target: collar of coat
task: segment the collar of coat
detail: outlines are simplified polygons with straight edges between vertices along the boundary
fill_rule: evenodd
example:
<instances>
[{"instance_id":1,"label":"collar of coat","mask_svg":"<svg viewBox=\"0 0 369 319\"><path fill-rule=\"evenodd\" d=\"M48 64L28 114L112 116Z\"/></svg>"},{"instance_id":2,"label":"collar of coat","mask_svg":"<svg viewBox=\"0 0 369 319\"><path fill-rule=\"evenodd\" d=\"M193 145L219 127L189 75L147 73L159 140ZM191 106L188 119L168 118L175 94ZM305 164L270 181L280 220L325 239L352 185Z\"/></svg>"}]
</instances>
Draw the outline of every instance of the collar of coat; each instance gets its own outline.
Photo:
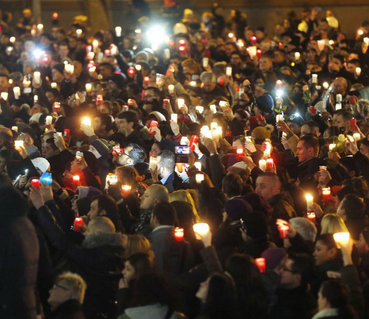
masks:
<instances>
[{"instance_id":1,"label":"collar of coat","mask_svg":"<svg viewBox=\"0 0 369 319\"><path fill-rule=\"evenodd\" d=\"M83 248L95 248L99 247L106 246L124 247L123 237L121 233L96 233L98 234L91 235L85 238L82 244Z\"/></svg>"}]
</instances>

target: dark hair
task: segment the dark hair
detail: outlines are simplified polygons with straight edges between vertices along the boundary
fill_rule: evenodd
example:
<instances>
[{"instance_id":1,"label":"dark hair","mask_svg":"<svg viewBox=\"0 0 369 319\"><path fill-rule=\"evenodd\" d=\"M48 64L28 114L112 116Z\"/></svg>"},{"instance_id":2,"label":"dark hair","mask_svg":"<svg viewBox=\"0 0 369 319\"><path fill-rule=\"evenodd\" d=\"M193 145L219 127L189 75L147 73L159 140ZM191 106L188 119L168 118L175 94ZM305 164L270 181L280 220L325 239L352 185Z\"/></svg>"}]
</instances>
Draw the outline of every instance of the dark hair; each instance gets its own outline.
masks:
<instances>
[{"instance_id":1,"label":"dark hair","mask_svg":"<svg viewBox=\"0 0 369 319\"><path fill-rule=\"evenodd\" d=\"M97 201L99 212L103 210L105 210L106 214L105 217L109 218L114 224L116 229L116 233L122 230L122 223L120 218L119 213L118 207L115 201L110 195L104 194L100 195L93 198L93 201Z\"/></svg>"},{"instance_id":2,"label":"dark hair","mask_svg":"<svg viewBox=\"0 0 369 319\"><path fill-rule=\"evenodd\" d=\"M112 117L110 115L106 114L100 114L102 113L96 115L96 117L100 119L101 123L101 125L105 125L105 131L108 132L113 128L113 124Z\"/></svg>"},{"instance_id":3,"label":"dark hair","mask_svg":"<svg viewBox=\"0 0 369 319\"><path fill-rule=\"evenodd\" d=\"M337 192L337 196L340 202L341 201L342 201L345 196L349 194L355 194L355 191L353 187L351 186L346 186L344 187Z\"/></svg>"},{"instance_id":4,"label":"dark hair","mask_svg":"<svg viewBox=\"0 0 369 319\"><path fill-rule=\"evenodd\" d=\"M329 233L325 233L327 234L322 234L317 238L316 242L319 241L321 241L324 245L328 247L328 249L336 248L336 244L334 239L333 234Z\"/></svg>"},{"instance_id":5,"label":"dark hair","mask_svg":"<svg viewBox=\"0 0 369 319\"><path fill-rule=\"evenodd\" d=\"M100 64L99 67L100 67L102 66L110 69L113 74L114 70L114 66L107 62L104 62Z\"/></svg>"},{"instance_id":6,"label":"dark hair","mask_svg":"<svg viewBox=\"0 0 369 319\"><path fill-rule=\"evenodd\" d=\"M342 208L345 209L346 215L348 220L364 220L365 216L366 206L362 199L356 195L352 194L349 194L344 197L342 204Z\"/></svg>"},{"instance_id":7,"label":"dark hair","mask_svg":"<svg viewBox=\"0 0 369 319\"><path fill-rule=\"evenodd\" d=\"M55 143L54 138L50 138L45 141L45 142L50 145L50 147L54 150L58 150L58 148Z\"/></svg>"},{"instance_id":8,"label":"dark hair","mask_svg":"<svg viewBox=\"0 0 369 319\"><path fill-rule=\"evenodd\" d=\"M208 292L207 298L204 307L204 314L207 318L216 319L221 319L228 318L230 319L239 318L237 311L236 304L236 291L235 286L232 279L228 276L223 274L214 274L210 279L209 283Z\"/></svg>"},{"instance_id":9,"label":"dark hair","mask_svg":"<svg viewBox=\"0 0 369 319\"><path fill-rule=\"evenodd\" d=\"M316 155L318 154L319 150L319 140L313 135L308 134L303 136L298 140L304 142L305 149L306 147L307 149L312 147L313 148Z\"/></svg>"},{"instance_id":10,"label":"dark hair","mask_svg":"<svg viewBox=\"0 0 369 319\"><path fill-rule=\"evenodd\" d=\"M317 122L311 120L311 121L304 122L302 125L302 126L307 125L310 129L310 130L314 129L318 129L319 131L319 127L318 123L315 123Z\"/></svg>"},{"instance_id":11,"label":"dark hair","mask_svg":"<svg viewBox=\"0 0 369 319\"><path fill-rule=\"evenodd\" d=\"M152 212L152 213L157 219L161 226L162 225L166 225L175 226L177 221L177 216L175 208L169 203L165 202L159 202L154 208Z\"/></svg>"},{"instance_id":12,"label":"dark hair","mask_svg":"<svg viewBox=\"0 0 369 319\"><path fill-rule=\"evenodd\" d=\"M301 287L306 288L311 278L313 272L314 266L314 261L312 257L310 255L302 253L290 253L288 257L289 259L293 261L293 263L291 269L293 273L300 274L301 276Z\"/></svg>"},{"instance_id":13,"label":"dark hair","mask_svg":"<svg viewBox=\"0 0 369 319\"><path fill-rule=\"evenodd\" d=\"M243 182L240 176L239 175L231 174L227 174L223 179L222 183L222 187L225 194L229 197L240 196L242 192L243 188Z\"/></svg>"},{"instance_id":14,"label":"dark hair","mask_svg":"<svg viewBox=\"0 0 369 319\"><path fill-rule=\"evenodd\" d=\"M344 59L343 55L337 54L336 54L332 56L332 59L337 59L341 62L342 66L344 63Z\"/></svg>"},{"instance_id":15,"label":"dark hair","mask_svg":"<svg viewBox=\"0 0 369 319\"><path fill-rule=\"evenodd\" d=\"M349 112L345 110L340 110L334 113L337 115L342 115L343 119L346 121L348 121L352 119L352 114Z\"/></svg>"},{"instance_id":16,"label":"dark hair","mask_svg":"<svg viewBox=\"0 0 369 319\"><path fill-rule=\"evenodd\" d=\"M136 112L132 111L127 111L119 114L118 117L120 119L124 119L128 122L127 123L133 122L133 129L137 128L138 124L138 116Z\"/></svg>"},{"instance_id":17,"label":"dark hair","mask_svg":"<svg viewBox=\"0 0 369 319\"><path fill-rule=\"evenodd\" d=\"M154 266L152 258L147 254L145 253L136 253L132 255L125 261L129 261L135 271L135 279L137 279L144 275L153 271Z\"/></svg>"},{"instance_id":18,"label":"dark hair","mask_svg":"<svg viewBox=\"0 0 369 319\"><path fill-rule=\"evenodd\" d=\"M139 145L135 143L131 143L127 146L130 147L132 147L132 150L128 153L129 157L133 159L134 163L134 165L138 163L142 163L145 161L146 157L146 153L144 149Z\"/></svg>"},{"instance_id":19,"label":"dark hair","mask_svg":"<svg viewBox=\"0 0 369 319\"><path fill-rule=\"evenodd\" d=\"M369 190L369 188L367 180L363 177L352 177L354 178L344 180L342 184L343 187L349 186L353 188L354 192L351 193L356 195L362 198L364 198L366 197ZM350 159L353 159L353 163L355 164L355 160L352 158ZM353 168L354 169L357 167Z\"/></svg>"},{"instance_id":20,"label":"dark hair","mask_svg":"<svg viewBox=\"0 0 369 319\"><path fill-rule=\"evenodd\" d=\"M19 217L25 217L28 209L28 205L27 200L23 197L21 193L11 185L5 185L5 182L1 188L0 186L0 205L1 209L0 214L0 223L7 222L14 220ZM3 180L0 182L3 183Z\"/></svg>"},{"instance_id":21,"label":"dark hair","mask_svg":"<svg viewBox=\"0 0 369 319\"><path fill-rule=\"evenodd\" d=\"M242 254L235 254L226 261L225 269L233 278L237 287L238 297L238 305L243 318L255 318L257 317L262 318L266 317L267 305L266 295L262 283L260 274L257 266L254 261L250 256Z\"/></svg>"},{"instance_id":22,"label":"dark hair","mask_svg":"<svg viewBox=\"0 0 369 319\"><path fill-rule=\"evenodd\" d=\"M357 315L350 305L350 295L351 295L349 287L344 283L340 281L336 280L328 280L323 282L320 289L322 297L326 298L331 308L338 308L339 312L338 319L352 319L357 318Z\"/></svg>"}]
</instances>

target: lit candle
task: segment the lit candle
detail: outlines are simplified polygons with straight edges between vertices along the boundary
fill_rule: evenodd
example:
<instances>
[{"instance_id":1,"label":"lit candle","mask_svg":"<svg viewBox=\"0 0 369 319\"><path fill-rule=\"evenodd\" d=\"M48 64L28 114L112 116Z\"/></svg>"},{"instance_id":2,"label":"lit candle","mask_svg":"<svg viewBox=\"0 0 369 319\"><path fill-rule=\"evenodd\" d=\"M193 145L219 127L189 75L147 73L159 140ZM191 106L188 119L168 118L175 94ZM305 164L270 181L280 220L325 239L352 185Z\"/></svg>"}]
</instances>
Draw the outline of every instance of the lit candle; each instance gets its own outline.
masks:
<instances>
[{"instance_id":1,"label":"lit candle","mask_svg":"<svg viewBox=\"0 0 369 319\"><path fill-rule=\"evenodd\" d=\"M46 115L45 124L48 125L52 125L52 116L48 115L47 117Z\"/></svg>"},{"instance_id":2,"label":"lit candle","mask_svg":"<svg viewBox=\"0 0 369 319\"><path fill-rule=\"evenodd\" d=\"M332 151L336 148L336 144L329 144L329 151Z\"/></svg>"},{"instance_id":3,"label":"lit candle","mask_svg":"<svg viewBox=\"0 0 369 319\"><path fill-rule=\"evenodd\" d=\"M339 248L347 246L348 243L350 239L350 233L348 232L338 232L333 234L334 239L338 247Z\"/></svg>"},{"instance_id":4,"label":"lit candle","mask_svg":"<svg viewBox=\"0 0 369 319\"><path fill-rule=\"evenodd\" d=\"M72 177L73 181L73 184L76 186L80 184L80 176L78 175L73 175L73 179Z\"/></svg>"},{"instance_id":5,"label":"lit candle","mask_svg":"<svg viewBox=\"0 0 369 319\"><path fill-rule=\"evenodd\" d=\"M14 142L15 148L19 148L24 147L24 141L22 140L15 140ZM18 128L17 129L18 131Z\"/></svg>"},{"instance_id":6,"label":"lit candle","mask_svg":"<svg viewBox=\"0 0 369 319\"><path fill-rule=\"evenodd\" d=\"M356 67L355 71L358 77L359 76L361 75L361 71L362 71L360 67Z\"/></svg>"},{"instance_id":7,"label":"lit candle","mask_svg":"<svg viewBox=\"0 0 369 319\"><path fill-rule=\"evenodd\" d=\"M11 129L13 131L18 132L18 127L16 126L12 126Z\"/></svg>"},{"instance_id":8,"label":"lit candle","mask_svg":"<svg viewBox=\"0 0 369 319\"><path fill-rule=\"evenodd\" d=\"M91 83L87 83L86 82L85 87L87 93L91 93L92 89L92 84Z\"/></svg>"},{"instance_id":9,"label":"lit candle","mask_svg":"<svg viewBox=\"0 0 369 319\"><path fill-rule=\"evenodd\" d=\"M35 71L37 72L34 72L34 80L37 85L41 84L41 73L39 71Z\"/></svg>"},{"instance_id":10,"label":"lit candle","mask_svg":"<svg viewBox=\"0 0 369 319\"><path fill-rule=\"evenodd\" d=\"M215 114L217 113L216 106L215 104L211 104L210 107L210 109L214 115Z\"/></svg>"},{"instance_id":11,"label":"lit candle","mask_svg":"<svg viewBox=\"0 0 369 319\"><path fill-rule=\"evenodd\" d=\"M87 126L91 126L91 122L90 118L86 117L83 117L81 123L82 124Z\"/></svg>"},{"instance_id":12,"label":"lit candle","mask_svg":"<svg viewBox=\"0 0 369 319\"><path fill-rule=\"evenodd\" d=\"M169 86L168 84L168 90L169 94L174 94L174 89L175 89L174 85L170 84Z\"/></svg>"},{"instance_id":13,"label":"lit candle","mask_svg":"<svg viewBox=\"0 0 369 319\"><path fill-rule=\"evenodd\" d=\"M157 167L158 160L157 157L152 157L151 155L149 162L149 170L155 170Z\"/></svg>"},{"instance_id":14,"label":"lit candle","mask_svg":"<svg viewBox=\"0 0 369 319\"><path fill-rule=\"evenodd\" d=\"M209 64L209 58L208 57L204 57L202 60L202 64L204 68L207 68Z\"/></svg>"},{"instance_id":15,"label":"lit candle","mask_svg":"<svg viewBox=\"0 0 369 319\"><path fill-rule=\"evenodd\" d=\"M179 109L180 108L185 104L185 100L181 98L177 99L177 103Z\"/></svg>"},{"instance_id":16,"label":"lit candle","mask_svg":"<svg viewBox=\"0 0 369 319\"><path fill-rule=\"evenodd\" d=\"M43 28L44 28L43 24L38 24L37 27L38 32L41 33L43 32Z\"/></svg>"},{"instance_id":17,"label":"lit candle","mask_svg":"<svg viewBox=\"0 0 369 319\"><path fill-rule=\"evenodd\" d=\"M322 188L322 192L323 200L324 202L328 202L331 196L331 191L330 187L325 187L327 188Z\"/></svg>"},{"instance_id":18,"label":"lit candle","mask_svg":"<svg viewBox=\"0 0 369 319\"><path fill-rule=\"evenodd\" d=\"M52 19L57 20L58 18L58 13L56 12L55 11L52 15Z\"/></svg>"},{"instance_id":19,"label":"lit candle","mask_svg":"<svg viewBox=\"0 0 369 319\"><path fill-rule=\"evenodd\" d=\"M306 194L305 197L307 205L307 212L313 212L313 199L314 199L312 195L310 194Z\"/></svg>"},{"instance_id":20,"label":"lit candle","mask_svg":"<svg viewBox=\"0 0 369 319\"><path fill-rule=\"evenodd\" d=\"M6 92L1 92L1 98L5 101L9 100L8 99L8 93Z\"/></svg>"},{"instance_id":21,"label":"lit candle","mask_svg":"<svg viewBox=\"0 0 369 319\"><path fill-rule=\"evenodd\" d=\"M300 60L301 55L300 52L295 52L294 57L295 55L295 59L296 61Z\"/></svg>"},{"instance_id":22,"label":"lit candle","mask_svg":"<svg viewBox=\"0 0 369 319\"><path fill-rule=\"evenodd\" d=\"M358 29L357 34L360 36L364 34L364 31L362 29Z\"/></svg>"},{"instance_id":23,"label":"lit candle","mask_svg":"<svg viewBox=\"0 0 369 319\"><path fill-rule=\"evenodd\" d=\"M183 241L184 239L184 229L182 228L176 227L174 231L174 236L177 242L178 241Z\"/></svg>"},{"instance_id":24,"label":"lit candle","mask_svg":"<svg viewBox=\"0 0 369 319\"><path fill-rule=\"evenodd\" d=\"M64 133L63 135L67 140L70 136L70 129L64 129Z\"/></svg>"},{"instance_id":25,"label":"lit candle","mask_svg":"<svg viewBox=\"0 0 369 319\"><path fill-rule=\"evenodd\" d=\"M126 196L130 195L131 191L131 186L129 185L122 185L121 188L122 193L123 197L128 197Z\"/></svg>"},{"instance_id":26,"label":"lit candle","mask_svg":"<svg viewBox=\"0 0 369 319\"><path fill-rule=\"evenodd\" d=\"M267 167L267 163L266 160L262 159L260 160L259 161L259 169L265 172Z\"/></svg>"},{"instance_id":27,"label":"lit candle","mask_svg":"<svg viewBox=\"0 0 369 319\"><path fill-rule=\"evenodd\" d=\"M100 94L99 93L96 97L96 105L101 105L103 102L103 96Z\"/></svg>"},{"instance_id":28,"label":"lit candle","mask_svg":"<svg viewBox=\"0 0 369 319\"><path fill-rule=\"evenodd\" d=\"M65 71L70 74L73 74L74 72L74 65L70 64L66 64L65 67Z\"/></svg>"},{"instance_id":29,"label":"lit candle","mask_svg":"<svg viewBox=\"0 0 369 319\"><path fill-rule=\"evenodd\" d=\"M360 133L355 133L354 132L353 137L355 141L359 141L361 138L361 137Z\"/></svg>"},{"instance_id":30,"label":"lit candle","mask_svg":"<svg viewBox=\"0 0 369 319\"><path fill-rule=\"evenodd\" d=\"M242 159L242 158L244 154L244 150L242 148L238 148L236 151L237 157L237 159Z\"/></svg>"},{"instance_id":31,"label":"lit candle","mask_svg":"<svg viewBox=\"0 0 369 319\"><path fill-rule=\"evenodd\" d=\"M357 122L355 118L352 118L350 121L351 130L355 130L357 125Z\"/></svg>"},{"instance_id":32,"label":"lit candle","mask_svg":"<svg viewBox=\"0 0 369 319\"><path fill-rule=\"evenodd\" d=\"M312 83L316 83L314 84L318 83L318 74L312 74Z\"/></svg>"},{"instance_id":33,"label":"lit candle","mask_svg":"<svg viewBox=\"0 0 369 319\"><path fill-rule=\"evenodd\" d=\"M116 185L118 183L118 179L117 175L110 173L107 176L107 181L108 181L110 185Z\"/></svg>"},{"instance_id":34,"label":"lit candle","mask_svg":"<svg viewBox=\"0 0 369 319\"><path fill-rule=\"evenodd\" d=\"M84 225L83 219L80 217L76 217L74 221L73 228L74 231L79 232L83 229L80 227Z\"/></svg>"},{"instance_id":35,"label":"lit candle","mask_svg":"<svg viewBox=\"0 0 369 319\"><path fill-rule=\"evenodd\" d=\"M202 166L201 162L195 162L194 165L195 166L197 170L201 171L202 167Z\"/></svg>"},{"instance_id":36,"label":"lit candle","mask_svg":"<svg viewBox=\"0 0 369 319\"><path fill-rule=\"evenodd\" d=\"M226 75L228 76L232 76L232 67L226 67Z\"/></svg>"},{"instance_id":37,"label":"lit candle","mask_svg":"<svg viewBox=\"0 0 369 319\"><path fill-rule=\"evenodd\" d=\"M283 83L281 80L277 80L276 82L276 86L279 88L282 87Z\"/></svg>"},{"instance_id":38,"label":"lit candle","mask_svg":"<svg viewBox=\"0 0 369 319\"><path fill-rule=\"evenodd\" d=\"M94 52L96 52L98 48L99 43L98 40L93 40L92 43L92 47Z\"/></svg>"},{"instance_id":39,"label":"lit candle","mask_svg":"<svg viewBox=\"0 0 369 319\"><path fill-rule=\"evenodd\" d=\"M204 107L202 106L197 106L195 107L196 111L198 111L201 115L203 113L204 109Z\"/></svg>"},{"instance_id":40,"label":"lit candle","mask_svg":"<svg viewBox=\"0 0 369 319\"><path fill-rule=\"evenodd\" d=\"M323 85L323 87L326 91L329 87L329 83L328 82L324 82Z\"/></svg>"},{"instance_id":41,"label":"lit candle","mask_svg":"<svg viewBox=\"0 0 369 319\"><path fill-rule=\"evenodd\" d=\"M175 123L179 122L178 121L178 114L174 113L172 114L171 115L171 121Z\"/></svg>"},{"instance_id":42,"label":"lit candle","mask_svg":"<svg viewBox=\"0 0 369 319\"><path fill-rule=\"evenodd\" d=\"M197 135L192 135L190 139L189 145L192 152L193 151L195 150L195 146L198 142L199 138Z\"/></svg>"},{"instance_id":43,"label":"lit candle","mask_svg":"<svg viewBox=\"0 0 369 319\"><path fill-rule=\"evenodd\" d=\"M56 82L52 82L51 84L51 88L56 89L57 87L57 83Z\"/></svg>"},{"instance_id":44,"label":"lit candle","mask_svg":"<svg viewBox=\"0 0 369 319\"><path fill-rule=\"evenodd\" d=\"M288 237L289 225L287 224L278 224L278 229L280 236L281 239L286 239Z\"/></svg>"},{"instance_id":45,"label":"lit candle","mask_svg":"<svg viewBox=\"0 0 369 319\"><path fill-rule=\"evenodd\" d=\"M77 38L80 38L83 32L82 29L77 29L76 32Z\"/></svg>"},{"instance_id":46,"label":"lit candle","mask_svg":"<svg viewBox=\"0 0 369 319\"><path fill-rule=\"evenodd\" d=\"M14 96L16 100L18 100L20 96L20 91L21 93L20 87L16 86L18 87L14 87L13 90Z\"/></svg>"},{"instance_id":47,"label":"lit candle","mask_svg":"<svg viewBox=\"0 0 369 319\"><path fill-rule=\"evenodd\" d=\"M122 27L120 26L119 26L115 27L116 38L117 37L121 37L122 35Z\"/></svg>"},{"instance_id":48,"label":"lit candle","mask_svg":"<svg viewBox=\"0 0 369 319\"><path fill-rule=\"evenodd\" d=\"M340 94L336 94L336 101L337 103L341 103L342 101L342 95Z\"/></svg>"},{"instance_id":49,"label":"lit candle","mask_svg":"<svg viewBox=\"0 0 369 319\"><path fill-rule=\"evenodd\" d=\"M195 233L203 236L209 233L210 229L209 225L206 223L198 223L193 225L193 229Z\"/></svg>"},{"instance_id":50,"label":"lit candle","mask_svg":"<svg viewBox=\"0 0 369 319\"><path fill-rule=\"evenodd\" d=\"M142 66L140 64L136 64L135 67L135 68L138 72L142 70Z\"/></svg>"},{"instance_id":51,"label":"lit candle","mask_svg":"<svg viewBox=\"0 0 369 319\"><path fill-rule=\"evenodd\" d=\"M196 183L202 183L200 182L204 181L204 175L202 174L196 174L195 177Z\"/></svg>"},{"instance_id":52,"label":"lit candle","mask_svg":"<svg viewBox=\"0 0 369 319\"><path fill-rule=\"evenodd\" d=\"M313 212L307 212L307 219L314 223L315 223L316 219L316 214Z\"/></svg>"},{"instance_id":53,"label":"lit candle","mask_svg":"<svg viewBox=\"0 0 369 319\"><path fill-rule=\"evenodd\" d=\"M227 102L225 101L220 101L219 104L219 106L223 108L226 107L227 107Z\"/></svg>"},{"instance_id":54,"label":"lit candle","mask_svg":"<svg viewBox=\"0 0 369 319\"><path fill-rule=\"evenodd\" d=\"M367 37L366 36L363 40L366 45L369 45L369 38Z\"/></svg>"},{"instance_id":55,"label":"lit candle","mask_svg":"<svg viewBox=\"0 0 369 319\"><path fill-rule=\"evenodd\" d=\"M32 179L31 182L31 186L36 187L34 188L40 189L40 180L38 179Z\"/></svg>"},{"instance_id":56,"label":"lit candle","mask_svg":"<svg viewBox=\"0 0 369 319\"><path fill-rule=\"evenodd\" d=\"M153 135L156 133L152 130L154 127L158 127L158 122L153 120L150 122L149 133L149 134Z\"/></svg>"},{"instance_id":57,"label":"lit candle","mask_svg":"<svg viewBox=\"0 0 369 319\"><path fill-rule=\"evenodd\" d=\"M266 143L266 149L264 151L264 158L266 158L266 159L270 157L271 153L271 147L269 143Z\"/></svg>"},{"instance_id":58,"label":"lit candle","mask_svg":"<svg viewBox=\"0 0 369 319\"><path fill-rule=\"evenodd\" d=\"M284 116L282 114L278 114L277 116L276 114L276 122L283 121L284 121Z\"/></svg>"},{"instance_id":59,"label":"lit candle","mask_svg":"<svg viewBox=\"0 0 369 319\"><path fill-rule=\"evenodd\" d=\"M274 163L273 158L268 158L266 161L266 168L268 169L272 169L274 167Z\"/></svg>"},{"instance_id":60,"label":"lit candle","mask_svg":"<svg viewBox=\"0 0 369 319\"><path fill-rule=\"evenodd\" d=\"M16 38L13 36L11 37L10 37L9 41L14 44L16 42Z\"/></svg>"},{"instance_id":61,"label":"lit candle","mask_svg":"<svg viewBox=\"0 0 369 319\"><path fill-rule=\"evenodd\" d=\"M265 258L257 258L256 257L255 262L259 269L260 273L265 273L266 267Z\"/></svg>"}]
</instances>

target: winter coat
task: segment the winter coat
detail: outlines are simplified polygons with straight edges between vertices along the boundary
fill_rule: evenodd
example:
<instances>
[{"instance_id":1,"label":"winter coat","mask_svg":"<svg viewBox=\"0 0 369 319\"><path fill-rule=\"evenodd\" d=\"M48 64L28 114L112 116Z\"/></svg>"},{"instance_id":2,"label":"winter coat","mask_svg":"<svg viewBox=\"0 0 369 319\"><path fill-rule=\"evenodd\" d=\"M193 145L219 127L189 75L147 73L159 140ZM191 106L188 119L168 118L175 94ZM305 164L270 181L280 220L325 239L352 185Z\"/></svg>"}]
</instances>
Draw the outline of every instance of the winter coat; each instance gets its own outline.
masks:
<instances>
[{"instance_id":1,"label":"winter coat","mask_svg":"<svg viewBox=\"0 0 369 319\"><path fill-rule=\"evenodd\" d=\"M113 314L115 310L115 296L118 289L119 279L123 268L124 250L123 239L121 233L103 233L87 236L80 246L76 245L71 239L64 234L56 222L54 217L46 206L42 206L37 212L38 222L53 246L63 251L67 258L70 264L70 271L80 274L86 282L87 286L86 294L84 304L85 313L87 318L93 318L98 313L109 314Z\"/></svg>"},{"instance_id":2,"label":"winter coat","mask_svg":"<svg viewBox=\"0 0 369 319\"><path fill-rule=\"evenodd\" d=\"M85 316L83 312L82 306L78 300L72 299L70 299L59 305L56 309L49 314L45 319L85 319Z\"/></svg>"},{"instance_id":3,"label":"winter coat","mask_svg":"<svg viewBox=\"0 0 369 319\"><path fill-rule=\"evenodd\" d=\"M187 317L182 314L175 312L172 313L167 306L158 304L149 305L131 308L126 309L125 313L121 316L117 319L184 319Z\"/></svg>"}]
</instances>

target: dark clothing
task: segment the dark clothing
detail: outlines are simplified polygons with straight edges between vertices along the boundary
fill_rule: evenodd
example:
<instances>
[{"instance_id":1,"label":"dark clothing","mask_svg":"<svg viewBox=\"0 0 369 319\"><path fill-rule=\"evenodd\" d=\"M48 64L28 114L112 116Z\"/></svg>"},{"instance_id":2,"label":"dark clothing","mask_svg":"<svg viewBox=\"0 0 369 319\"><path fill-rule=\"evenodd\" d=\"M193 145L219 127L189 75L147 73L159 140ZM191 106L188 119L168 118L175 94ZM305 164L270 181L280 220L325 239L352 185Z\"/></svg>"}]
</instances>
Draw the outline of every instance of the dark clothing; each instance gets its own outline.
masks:
<instances>
[{"instance_id":1,"label":"dark clothing","mask_svg":"<svg viewBox=\"0 0 369 319\"><path fill-rule=\"evenodd\" d=\"M328 279L327 272L327 271L331 271L338 272L342 269L343 265L342 260L338 259L333 259L321 265L316 266L315 269L314 275L314 279L312 283L312 293L317 294L319 290L320 285L326 280Z\"/></svg>"},{"instance_id":2,"label":"dark clothing","mask_svg":"<svg viewBox=\"0 0 369 319\"><path fill-rule=\"evenodd\" d=\"M111 315L115 313L115 307L114 303L119 279L123 266L124 249L122 236L118 233L102 233L86 237L81 247L76 245L73 241L64 234L47 207L43 206L37 212L38 222L53 246L63 251L70 263L70 270L81 275L86 282L87 286L86 294L84 304L85 313L87 318L93 318L99 313L107 315Z\"/></svg>"},{"instance_id":3,"label":"dark clothing","mask_svg":"<svg viewBox=\"0 0 369 319\"><path fill-rule=\"evenodd\" d=\"M240 251L245 254L252 256L253 258L257 258L261 257L261 255L267 248L271 247L275 247L275 245L270 242L265 238L261 238L263 239L252 239L245 242L241 248Z\"/></svg>"},{"instance_id":4,"label":"dark clothing","mask_svg":"<svg viewBox=\"0 0 369 319\"><path fill-rule=\"evenodd\" d=\"M169 275L176 276L186 272L193 267L193 255L191 247L187 241L176 241L174 237L174 231L173 227L165 227L152 232L149 237L151 244L151 248L155 255L155 264L157 265L158 269Z\"/></svg>"},{"instance_id":5,"label":"dark clothing","mask_svg":"<svg viewBox=\"0 0 369 319\"><path fill-rule=\"evenodd\" d=\"M269 318L272 319L311 319L313 315L317 308L317 303L314 295L301 287L299 287L292 289L281 289L277 290L278 301L273 308L271 314Z\"/></svg>"},{"instance_id":6,"label":"dark clothing","mask_svg":"<svg viewBox=\"0 0 369 319\"><path fill-rule=\"evenodd\" d=\"M85 319L85 316L82 309L82 306L79 301L72 299L70 299L61 304L44 319Z\"/></svg>"},{"instance_id":7,"label":"dark clothing","mask_svg":"<svg viewBox=\"0 0 369 319\"><path fill-rule=\"evenodd\" d=\"M34 228L28 218L24 217L17 217L8 222L2 221L0 225L0 319L14 319L18 318L25 319L36 319L36 306L35 287L37 274L39 255L39 246L37 236Z\"/></svg>"}]
</instances>

